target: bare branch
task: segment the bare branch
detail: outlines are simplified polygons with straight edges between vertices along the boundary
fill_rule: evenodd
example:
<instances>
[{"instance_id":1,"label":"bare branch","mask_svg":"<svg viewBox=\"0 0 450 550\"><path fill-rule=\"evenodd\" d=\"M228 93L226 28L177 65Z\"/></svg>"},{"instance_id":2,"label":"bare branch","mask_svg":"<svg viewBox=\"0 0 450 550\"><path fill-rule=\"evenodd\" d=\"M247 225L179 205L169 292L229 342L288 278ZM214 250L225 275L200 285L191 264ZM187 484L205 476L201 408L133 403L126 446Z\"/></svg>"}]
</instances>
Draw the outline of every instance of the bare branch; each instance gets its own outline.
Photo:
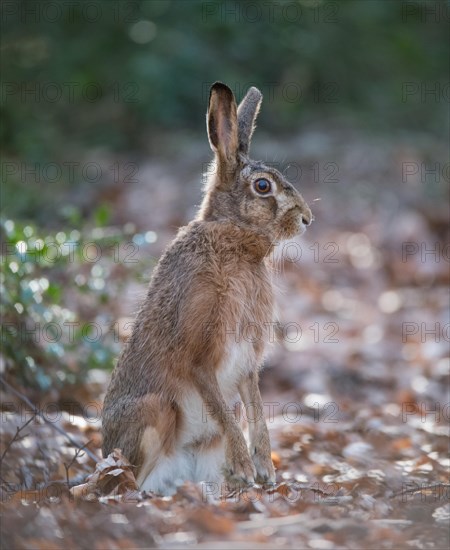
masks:
<instances>
[{"instance_id":1,"label":"bare branch","mask_svg":"<svg viewBox=\"0 0 450 550\"><path fill-rule=\"evenodd\" d=\"M1 465L5 456L12 445L15 441L18 441L27 435L19 437L20 432L30 424L33 419L34 421L35 415L33 415L24 425L20 427L16 426L16 433L6 446L0 458L0 465Z\"/></svg>"},{"instance_id":2,"label":"bare branch","mask_svg":"<svg viewBox=\"0 0 450 550\"><path fill-rule=\"evenodd\" d=\"M3 376L0 375L0 382L10 391L21 400L33 411L35 415L40 417L43 421L49 425L59 433L65 437L73 446L81 450L84 450L89 457L96 462L100 460L94 453L85 447L88 443L81 445L74 439L64 430L58 425L53 423L46 418L31 402L28 398L19 392L12 386L4 380Z\"/></svg>"}]
</instances>

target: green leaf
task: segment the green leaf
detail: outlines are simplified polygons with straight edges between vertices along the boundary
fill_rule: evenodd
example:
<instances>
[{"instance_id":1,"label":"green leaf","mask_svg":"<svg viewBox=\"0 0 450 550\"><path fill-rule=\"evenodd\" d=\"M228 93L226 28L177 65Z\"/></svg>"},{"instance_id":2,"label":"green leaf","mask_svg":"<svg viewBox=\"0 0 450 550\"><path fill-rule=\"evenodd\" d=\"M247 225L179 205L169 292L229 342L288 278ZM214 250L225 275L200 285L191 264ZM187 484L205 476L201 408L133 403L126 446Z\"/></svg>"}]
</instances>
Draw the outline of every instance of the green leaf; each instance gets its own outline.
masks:
<instances>
[{"instance_id":1,"label":"green leaf","mask_svg":"<svg viewBox=\"0 0 450 550\"><path fill-rule=\"evenodd\" d=\"M98 226L105 226L109 222L111 215L111 211L109 206L105 204L101 204L95 211L94 216L95 221Z\"/></svg>"}]
</instances>

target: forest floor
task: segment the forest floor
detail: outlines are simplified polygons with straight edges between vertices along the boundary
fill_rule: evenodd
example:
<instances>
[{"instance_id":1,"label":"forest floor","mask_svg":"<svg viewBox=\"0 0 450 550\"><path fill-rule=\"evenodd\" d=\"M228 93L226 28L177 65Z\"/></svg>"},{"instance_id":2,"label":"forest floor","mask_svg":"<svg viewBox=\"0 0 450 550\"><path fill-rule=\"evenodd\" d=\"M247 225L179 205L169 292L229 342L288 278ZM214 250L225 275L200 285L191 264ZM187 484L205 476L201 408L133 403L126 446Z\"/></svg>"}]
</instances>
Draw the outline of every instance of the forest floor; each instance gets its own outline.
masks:
<instances>
[{"instance_id":1,"label":"forest floor","mask_svg":"<svg viewBox=\"0 0 450 550\"><path fill-rule=\"evenodd\" d=\"M424 173L424 167L446 154L434 143L419 139L378 139L311 129L289 144L262 141L255 154L268 151L310 203L316 220L297 244L280 250L283 257L277 277L279 317L285 328L281 342L273 347L260 380L277 473L277 484L272 487L252 487L233 492L187 483L172 497L133 493L101 497L97 502L75 500L68 490L95 470L95 461L84 452L79 452L55 426L62 429L101 461L100 410L109 375L100 370L58 400L78 402L76 411L54 407L55 396L31 396L47 423L4 386L1 429L2 549L33 549L86 548L99 550L129 548L239 548L392 549L403 548L448 549L450 542L449 423L449 259L448 242L448 175L439 169L437 176ZM138 254L158 257L179 226L190 220L200 199L199 175L208 151L192 146L181 160L142 163L138 183L126 188L112 185L105 192L116 208L114 222L118 225L132 221L140 231L154 231L158 240L142 247ZM130 279L119 302L111 306L118 321L130 318L146 286Z\"/></svg>"}]
</instances>

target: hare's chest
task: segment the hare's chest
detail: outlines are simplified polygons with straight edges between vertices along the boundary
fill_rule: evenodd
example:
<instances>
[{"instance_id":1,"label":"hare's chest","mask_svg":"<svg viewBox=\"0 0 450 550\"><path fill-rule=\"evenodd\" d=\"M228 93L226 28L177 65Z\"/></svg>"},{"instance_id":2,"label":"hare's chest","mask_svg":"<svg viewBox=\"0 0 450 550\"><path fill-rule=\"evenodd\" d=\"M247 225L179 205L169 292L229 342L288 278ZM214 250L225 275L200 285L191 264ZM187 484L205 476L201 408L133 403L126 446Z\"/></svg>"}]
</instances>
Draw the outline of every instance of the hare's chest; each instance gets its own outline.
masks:
<instances>
[{"instance_id":1,"label":"hare's chest","mask_svg":"<svg viewBox=\"0 0 450 550\"><path fill-rule=\"evenodd\" d=\"M226 329L224 352L223 359L218 370L218 381L224 396L231 398L235 395L240 381L252 371L257 370L261 365L267 348L274 339L274 319L271 287L264 284L260 281L252 287L247 287L245 292L236 293L232 302L236 314Z\"/></svg>"}]
</instances>

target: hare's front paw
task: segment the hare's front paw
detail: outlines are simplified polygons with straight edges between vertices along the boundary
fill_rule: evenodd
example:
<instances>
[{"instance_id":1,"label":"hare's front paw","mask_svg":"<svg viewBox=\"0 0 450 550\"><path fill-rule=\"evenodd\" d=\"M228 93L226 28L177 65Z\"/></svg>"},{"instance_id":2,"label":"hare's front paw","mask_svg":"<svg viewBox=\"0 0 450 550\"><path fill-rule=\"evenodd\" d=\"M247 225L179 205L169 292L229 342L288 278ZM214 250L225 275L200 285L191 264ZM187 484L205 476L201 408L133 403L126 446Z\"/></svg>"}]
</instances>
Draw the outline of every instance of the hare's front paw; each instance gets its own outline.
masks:
<instances>
[{"instance_id":1,"label":"hare's front paw","mask_svg":"<svg viewBox=\"0 0 450 550\"><path fill-rule=\"evenodd\" d=\"M275 483L276 479L276 476L272 460L271 461L270 450L268 452L263 450L259 448L254 448L252 455L253 462L255 466L257 475L256 476L256 481L259 483Z\"/></svg>"},{"instance_id":2,"label":"hare's front paw","mask_svg":"<svg viewBox=\"0 0 450 550\"><path fill-rule=\"evenodd\" d=\"M255 466L254 465L245 446L239 446L228 453L227 454L225 466L225 476L228 481L233 482L238 482L247 484L251 484L255 482L256 474Z\"/></svg>"}]
</instances>

